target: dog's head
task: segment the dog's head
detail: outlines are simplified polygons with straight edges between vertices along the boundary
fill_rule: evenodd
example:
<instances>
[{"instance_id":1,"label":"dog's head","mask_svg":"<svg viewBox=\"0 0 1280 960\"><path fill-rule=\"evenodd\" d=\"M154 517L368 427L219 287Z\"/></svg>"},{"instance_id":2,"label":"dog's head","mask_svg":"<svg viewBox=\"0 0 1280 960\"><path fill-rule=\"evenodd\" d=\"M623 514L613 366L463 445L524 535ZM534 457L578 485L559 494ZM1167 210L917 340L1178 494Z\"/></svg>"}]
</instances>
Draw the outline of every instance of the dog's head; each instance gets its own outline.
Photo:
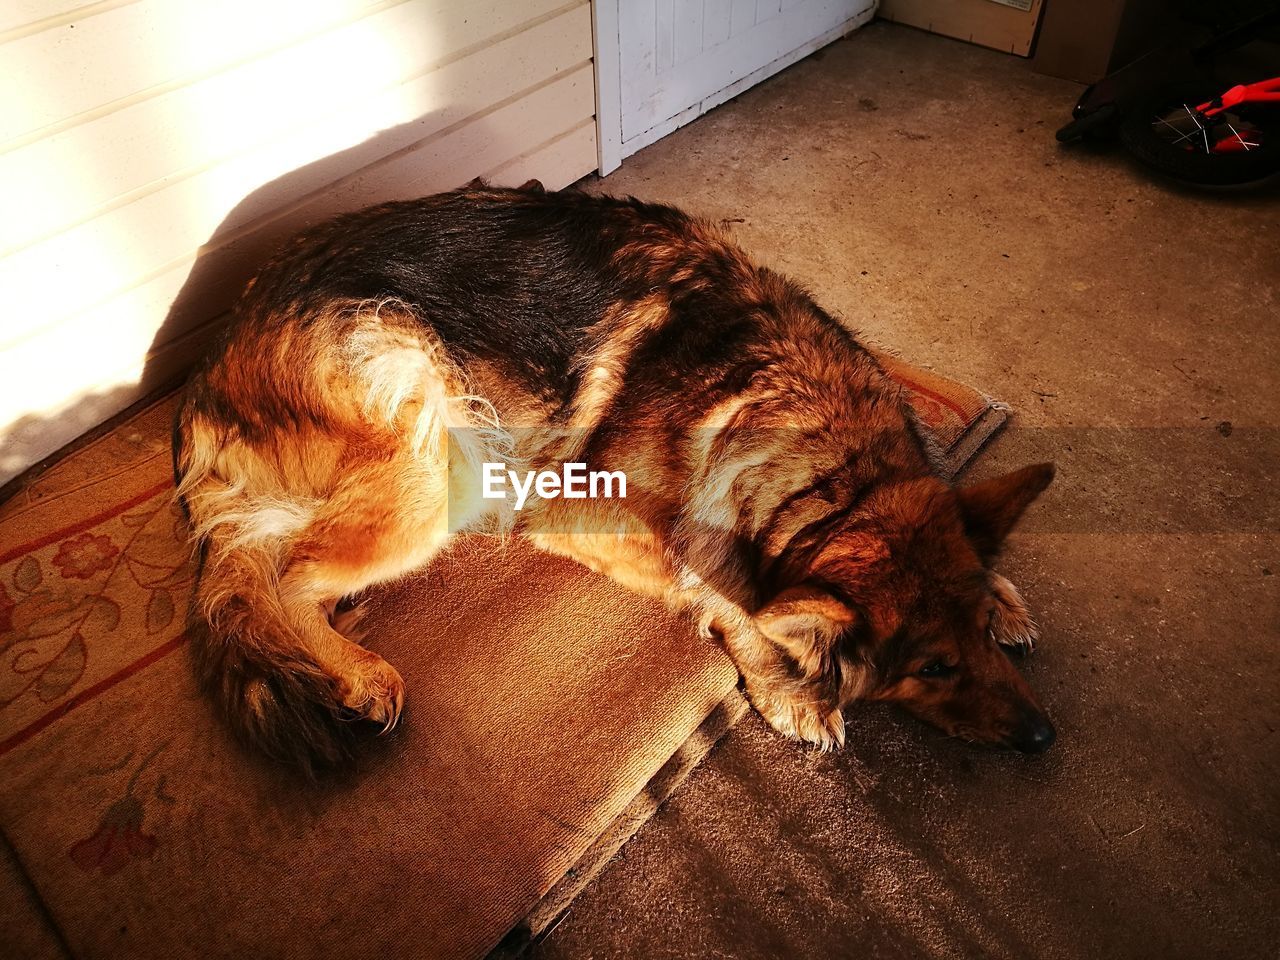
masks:
<instances>
[{"instance_id":1,"label":"dog's head","mask_svg":"<svg viewBox=\"0 0 1280 960\"><path fill-rule=\"evenodd\" d=\"M1053 476L1052 464L1041 464L968 487L952 488L930 477L875 490L857 519L832 534L810 560L803 584L784 590L755 614L756 627L805 671L826 670L844 705L855 698L895 702L953 736L1040 753L1054 741L1054 728L1004 648L1030 645L1035 629L1013 585L988 569L1005 539L1027 506L1047 487Z\"/></svg>"}]
</instances>

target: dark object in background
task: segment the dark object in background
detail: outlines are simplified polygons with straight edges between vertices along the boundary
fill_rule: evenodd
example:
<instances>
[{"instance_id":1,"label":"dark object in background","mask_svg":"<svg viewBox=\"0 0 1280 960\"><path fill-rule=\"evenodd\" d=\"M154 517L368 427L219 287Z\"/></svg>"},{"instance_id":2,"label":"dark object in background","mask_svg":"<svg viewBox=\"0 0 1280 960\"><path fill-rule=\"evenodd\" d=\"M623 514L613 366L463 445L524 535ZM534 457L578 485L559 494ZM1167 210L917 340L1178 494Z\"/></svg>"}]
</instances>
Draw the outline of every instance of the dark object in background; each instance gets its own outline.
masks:
<instances>
[{"instance_id":1,"label":"dark object in background","mask_svg":"<svg viewBox=\"0 0 1280 960\"><path fill-rule=\"evenodd\" d=\"M1091 83L1152 50L1163 42L1169 4L1163 0L1049 0L1045 6L1036 40L1032 65L1036 72L1083 83Z\"/></svg>"},{"instance_id":2,"label":"dark object in background","mask_svg":"<svg viewBox=\"0 0 1280 960\"><path fill-rule=\"evenodd\" d=\"M1280 171L1280 76L1263 82L1237 86L1210 98L1205 87L1162 86L1139 98L1120 117L1118 127L1119 140L1134 157L1159 172L1192 185L1219 186L1252 184L1266 179Z\"/></svg>"},{"instance_id":3,"label":"dark object in background","mask_svg":"<svg viewBox=\"0 0 1280 960\"><path fill-rule=\"evenodd\" d=\"M1168 11L1152 33L1161 41L1134 61L1126 63L1086 89L1073 110L1073 120L1057 132L1057 139L1064 143L1117 136L1136 158L1160 172L1187 182L1206 185L1245 184L1265 179L1280 170L1280 104L1267 101L1271 95L1258 87L1226 110L1218 99L1238 85L1258 83L1280 75L1280 2L1243 0L1224 4L1183 3Z\"/></svg>"}]
</instances>

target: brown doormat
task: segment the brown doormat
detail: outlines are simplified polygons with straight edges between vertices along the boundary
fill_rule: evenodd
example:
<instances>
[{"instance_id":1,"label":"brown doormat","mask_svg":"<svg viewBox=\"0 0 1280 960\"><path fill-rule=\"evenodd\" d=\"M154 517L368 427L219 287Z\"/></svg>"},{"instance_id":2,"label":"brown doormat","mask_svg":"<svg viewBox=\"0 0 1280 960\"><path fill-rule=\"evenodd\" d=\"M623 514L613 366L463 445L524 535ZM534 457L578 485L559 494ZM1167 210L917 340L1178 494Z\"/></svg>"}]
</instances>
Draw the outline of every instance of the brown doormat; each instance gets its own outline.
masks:
<instances>
[{"instance_id":1,"label":"brown doormat","mask_svg":"<svg viewBox=\"0 0 1280 960\"><path fill-rule=\"evenodd\" d=\"M410 704L398 735L371 746L358 773L340 784L307 788L236 749L194 686L184 650L183 617L192 577L181 517L173 505L167 443L171 396L141 411L32 480L0 509L0 764L1 942L24 944L24 955L89 957L332 956L342 955L468 957L517 948L548 925L599 866L629 837L743 710L732 665L681 619L581 568L515 543L468 537L421 574L378 591L371 602L369 642L404 673ZM1004 408L964 386L886 357L954 474L1003 421Z\"/></svg>"}]
</instances>

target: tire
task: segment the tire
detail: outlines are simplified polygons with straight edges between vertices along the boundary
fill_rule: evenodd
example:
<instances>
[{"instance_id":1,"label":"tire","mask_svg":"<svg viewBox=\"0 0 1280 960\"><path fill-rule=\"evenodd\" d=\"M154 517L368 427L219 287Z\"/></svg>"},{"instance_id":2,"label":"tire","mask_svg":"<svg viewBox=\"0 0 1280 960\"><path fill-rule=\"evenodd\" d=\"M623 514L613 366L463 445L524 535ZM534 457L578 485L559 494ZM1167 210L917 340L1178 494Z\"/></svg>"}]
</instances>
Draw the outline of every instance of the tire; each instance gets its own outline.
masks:
<instances>
[{"instance_id":1,"label":"tire","mask_svg":"<svg viewBox=\"0 0 1280 960\"><path fill-rule=\"evenodd\" d=\"M1201 104L1216 94L1183 87L1164 87L1127 104L1118 128L1120 141L1136 159L1160 173L1181 181L1199 185L1222 186L1249 184L1264 180L1280 172L1280 115L1273 108L1268 112L1258 110L1257 120L1266 120L1270 135L1257 147L1247 152L1216 154L1179 147L1157 133L1154 119L1183 104Z\"/></svg>"}]
</instances>

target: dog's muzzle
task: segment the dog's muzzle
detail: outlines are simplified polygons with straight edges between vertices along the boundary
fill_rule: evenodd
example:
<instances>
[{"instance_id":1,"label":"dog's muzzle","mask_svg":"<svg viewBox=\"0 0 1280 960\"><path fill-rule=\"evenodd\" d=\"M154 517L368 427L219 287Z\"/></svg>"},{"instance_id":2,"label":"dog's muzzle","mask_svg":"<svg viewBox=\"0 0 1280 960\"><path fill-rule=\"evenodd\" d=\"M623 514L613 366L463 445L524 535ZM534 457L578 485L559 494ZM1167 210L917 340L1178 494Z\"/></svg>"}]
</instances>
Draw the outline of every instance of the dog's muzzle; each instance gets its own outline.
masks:
<instances>
[{"instance_id":1,"label":"dog's muzzle","mask_svg":"<svg viewBox=\"0 0 1280 960\"><path fill-rule=\"evenodd\" d=\"M1008 737L1007 742L1010 747L1024 753L1039 754L1047 750L1056 740L1056 730L1048 718L1042 714L1036 713L1027 715Z\"/></svg>"}]
</instances>

